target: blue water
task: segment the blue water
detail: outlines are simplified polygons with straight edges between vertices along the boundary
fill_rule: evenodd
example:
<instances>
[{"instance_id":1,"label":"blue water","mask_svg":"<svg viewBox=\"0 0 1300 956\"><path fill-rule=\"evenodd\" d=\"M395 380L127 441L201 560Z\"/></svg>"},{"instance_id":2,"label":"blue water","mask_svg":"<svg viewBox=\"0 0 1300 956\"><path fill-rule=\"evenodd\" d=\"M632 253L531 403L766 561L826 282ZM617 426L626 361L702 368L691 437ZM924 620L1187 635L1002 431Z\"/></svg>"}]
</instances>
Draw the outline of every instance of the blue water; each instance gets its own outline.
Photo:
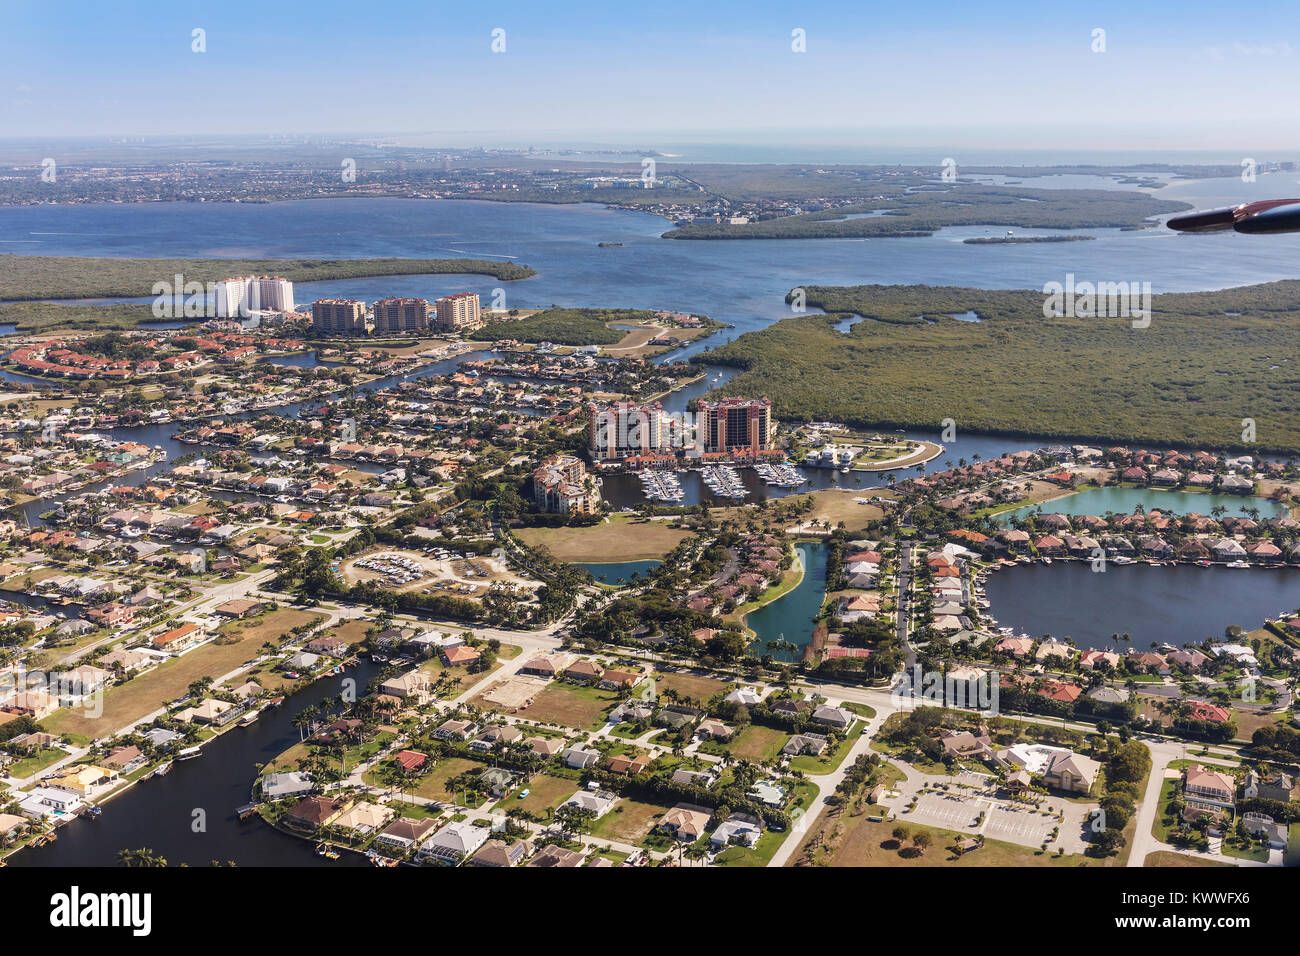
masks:
<instances>
[{"instance_id":1,"label":"blue water","mask_svg":"<svg viewBox=\"0 0 1300 956\"><path fill-rule=\"evenodd\" d=\"M662 563L657 560L638 561L606 563L592 563L574 562L577 566L586 569L600 582L612 585L625 585L630 579L633 574L637 574L643 580L650 571Z\"/></svg>"},{"instance_id":2,"label":"blue water","mask_svg":"<svg viewBox=\"0 0 1300 956\"><path fill-rule=\"evenodd\" d=\"M948 229L928 238L849 240L681 241L658 238L672 224L654 215L587 204L555 205L392 199L347 199L265 204L103 204L0 208L0 233L17 240L23 253L51 255L313 257L480 257L526 263L539 271L532 279L508 283L484 276L405 276L297 284L296 297L300 303L333 294L373 300L388 295L433 297L464 289L491 298L494 289L504 289L506 307L599 306L678 309L705 314L735 326L678 353L687 356L791 314L783 296L792 288L808 284L923 283L994 288L1039 288L1072 272L1081 279L1130 277L1151 282L1155 292L1217 288L1293 277L1300 254L1300 235L1259 238L1235 233L1183 237L1168 231L1080 230L1099 238L1083 243L980 246L960 243L964 236L988 234L987 227ZM1157 194L1202 205L1262 197L1280 185L1264 175L1253 185L1230 179L1174 184ZM616 257L597 247L599 240L625 243Z\"/></svg>"},{"instance_id":3,"label":"blue water","mask_svg":"<svg viewBox=\"0 0 1300 956\"><path fill-rule=\"evenodd\" d=\"M1223 638L1227 627L1235 624L1252 631L1282 610L1293 611L1300 602L1300 568L1238 570L1221 567L1127 565L1108 565L1106 573L1095 573L1086 561L1050 565L1016 565L989 575L985 590L998 624L1035 636L1072 637L1080 648L1116 650L1109 635L1128 633L1137 650L1149 650L1152 642L1183 643Z\"/></svg>"},{"instance_id":4,"label":"blue water","mask_svg":"<svg viewBox=\"0 0 1300 956\"><path fill-rule=\"evenodd\" d=\"M1009 523L1011 519L1039 511L1043 514L1088 515L1103 516L1110 512L1117 514L1132 514L1139 503L1147 511L1158 510L1170 514L1196 513L1209 516L1214 508L1223 507L1227 516L1248 517L1247 508L1257 508L1262 520L1289 513L1287 507L1280 503L1259 497L1139 488L1108 487L1085 490L1068 496L1013 510L999 515L999 523Z\"/></svg>"},{"instance_id":5,"label":"blue water","mask_svg":"<svg viewBox=\"0 0 1300 956\"><path fill-rule=\"evenodd\" d=\"M825 598L827 575L827 555L825 546L821 541L800 543L796 546L804 565L804 576L795 588L775 601L756 610L746 617L745 624L757 635L750 652L759 657L770 653L776 660L789 661L798 660L804 647L811 641L816 616L820 611ZM779 640L797 645L797 650L769 649L766 642Z\"/></svg>"}]
</instances>

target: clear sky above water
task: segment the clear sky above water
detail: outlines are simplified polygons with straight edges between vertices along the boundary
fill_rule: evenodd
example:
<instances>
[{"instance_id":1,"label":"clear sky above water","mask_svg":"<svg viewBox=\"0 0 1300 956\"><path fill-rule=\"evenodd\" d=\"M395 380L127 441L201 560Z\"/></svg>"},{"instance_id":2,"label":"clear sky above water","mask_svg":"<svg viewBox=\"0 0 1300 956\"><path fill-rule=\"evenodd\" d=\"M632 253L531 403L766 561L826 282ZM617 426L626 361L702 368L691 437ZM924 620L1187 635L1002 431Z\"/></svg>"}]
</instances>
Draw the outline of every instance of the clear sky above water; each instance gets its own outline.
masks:
<instances>
[{"instance_id":1,"label":"clear sky above water","mask_svg":"<svg viewBox=\"0 0 1300 956\"><path fill-rule=\"evenodd\" d=\"M622 5L605 2L454 4L417 0L286 2L235 0L0 1L0 134L9 137L273 133L341 133L428 137L443 144L587 141L646 147L677 141L774 140L1044 150L1222 149L1240 155L1300 146L1299 54L1290 45L1300 14L1294 4L1264 1L1246 7L1218 2L962 3L866 3L662 2ZM803 30L805 53L793 50L795 30ZM504 50L493 52L493 30L504 33ZM195 30L202 30L205 52L193 52Z\"/></svg>"}]
</instances>

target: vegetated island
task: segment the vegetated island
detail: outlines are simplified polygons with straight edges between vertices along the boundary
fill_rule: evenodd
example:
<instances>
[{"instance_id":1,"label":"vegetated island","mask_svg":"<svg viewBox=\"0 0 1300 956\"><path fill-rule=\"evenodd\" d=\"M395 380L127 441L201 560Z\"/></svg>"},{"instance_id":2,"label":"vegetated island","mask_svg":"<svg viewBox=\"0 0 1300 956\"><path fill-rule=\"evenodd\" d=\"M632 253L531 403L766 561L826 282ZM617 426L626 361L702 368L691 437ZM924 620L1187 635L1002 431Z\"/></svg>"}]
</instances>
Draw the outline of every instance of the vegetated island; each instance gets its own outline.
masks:
<instances>
[{"instance_id":1,"label":"vegetated island","mask_svg":"<svg viewBox=\"0 0 1300 956\"><path fill-rule=\"evenodd\" d=\"M1049 243L1070 242L1092 240L1097 237L1084 235L1063 235L1056 236L1019 237L1015 236L999 237L973 237L962 240L964 244L995 245Z\"/></svg>"},{"instance_id":2,"label":"vegetated island","mask_svg":"<svg viewBox=\"0 0 1300 956\"><path fill-rule=\"evenodd\" d=\"M1002 187L960 183L941 186L917 187L902 195L803 214L737 224L723 222L683 225L662 234L667 239L757 239L906 237L927 236L947 226L1000 226L1010 228L1107 228L1140 227L1152 217L1192 208L1188 203L1156 199L1143 193L1109 190L1061 190Z\"/></svg>"},{"instance_id":3,"label":"vegetated island","mask_svg":"<svg viewBox=\"0 0 1300 956\"><path fill-rule=\"evenodd\" d=\"M125 258L44 256L0 254L0 301L26 301L54 299L136 297L152 295L154 282L173 282L176 275L183 275L186 281L213 282L230 276L271 274L296 282L308 282L396 275L448 274L487 275L507 282L535 276L534 269L517 263L478 259L422 259L388 258L329 260L304 259Z\"/></svg>"},{"instance_id":4,"label":"vegetated island","mask_svg":"<svg viewBox=\"0 0 1300 956\"><path fill-rule=\"evenodd\" d=\"M699 316L699 326L681 329L664 320L654 311L622 308L569 308L554 306L516 318L497 319L467 333L466 337L475 341L493 341L512 340L534 344L544 342L565 346L622 346L617 351L642 353L656 350L652 340L665 331L673 330L680 342L692 340L720 328L723 324L704 316Z\"/></svg>"},{"instance_id":5,"label":"vegetated island","mask_svg":"<svg viewBox=\"0 0 1300 956\"><path fill-rule=\"evenodd\" d=\"M1130 317L1044 317L1044 294L1031 290L1000 291L919 285L804 288L807 304L831 312L790 317L691 359L695 362L733 366L744 370L726 385L726 394L769 395L777 418L807 421L833 420L864 428L937 428L950 417L959 431L1020 436L1052 436L1101 442L1212 447L1284 454L1300 454L1300 419L1294 412L1300 388L1300 362L1293 360L1300 329L1300 281L1290 280L1218 291L1153 295L1149 327L1135 328ZM1243 418L1256 423L1257 444L1243 444ZM843 333L834 327L850 314L865 317ZM979 322L959 321L951 316L973 311Z\"/></svg>"}]
</instances>

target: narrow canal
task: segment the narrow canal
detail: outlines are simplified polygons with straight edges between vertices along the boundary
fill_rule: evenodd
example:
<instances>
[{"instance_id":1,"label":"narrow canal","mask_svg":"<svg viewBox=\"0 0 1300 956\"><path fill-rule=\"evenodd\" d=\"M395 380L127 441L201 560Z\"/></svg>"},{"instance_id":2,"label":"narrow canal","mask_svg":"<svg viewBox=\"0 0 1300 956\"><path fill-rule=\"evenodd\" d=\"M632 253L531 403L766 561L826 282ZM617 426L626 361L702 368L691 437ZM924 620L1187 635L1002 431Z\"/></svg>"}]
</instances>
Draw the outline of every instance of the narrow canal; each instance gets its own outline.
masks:
<instances>
[{"instance_id":1,"label":"narrow canal","mask_svg":"<svg viewBox=\"0 0 1300 956\"><path fill-rule=\"evenodd\" d=\"M98 820L79 819L59 829L57 841L40 848L27 848L9 857L10 866L115 866L120 850L148 847L168 861L168 865L206 866L213 860L247 866L366 865L361 855L346 852L335 862L316 856L313 843L283 834L256 818L240 821L234 810L248 801L257 769L300 740L292 718L309 706L338 699L344 678L354 679L360 696L377 668L366 658L339 676L328 676L287 699L278 709L268 710L250 727L235 727L204 746L198 759L175 763L168 776L143 781L106 803ZM203 828L197 827L198 811L202 811Z\"/></svg>"}]
</instances>

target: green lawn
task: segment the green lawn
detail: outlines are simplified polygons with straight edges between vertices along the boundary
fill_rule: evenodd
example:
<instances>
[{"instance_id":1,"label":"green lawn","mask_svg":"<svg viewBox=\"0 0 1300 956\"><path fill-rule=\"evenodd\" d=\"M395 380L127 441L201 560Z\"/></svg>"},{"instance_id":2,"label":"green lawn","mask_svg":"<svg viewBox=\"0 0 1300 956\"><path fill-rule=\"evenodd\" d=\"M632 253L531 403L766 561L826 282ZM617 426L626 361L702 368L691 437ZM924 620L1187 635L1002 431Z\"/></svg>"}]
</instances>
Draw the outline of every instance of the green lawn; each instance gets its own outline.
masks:
<instances>
[{"instance_id":1,"label":"green lawn","mask_svg":"<svg viewBox=\"0 0 1300 956\"><path fill-rule=\"evenodd\" d=\"M849 732L848 736L833 749L819 756L803 755L791 759L790 768L811 775L821 775L830 773L837 769L843 761L845 757L861 735L861 727L856 727Z\"/></svg>"}]
</instances>

